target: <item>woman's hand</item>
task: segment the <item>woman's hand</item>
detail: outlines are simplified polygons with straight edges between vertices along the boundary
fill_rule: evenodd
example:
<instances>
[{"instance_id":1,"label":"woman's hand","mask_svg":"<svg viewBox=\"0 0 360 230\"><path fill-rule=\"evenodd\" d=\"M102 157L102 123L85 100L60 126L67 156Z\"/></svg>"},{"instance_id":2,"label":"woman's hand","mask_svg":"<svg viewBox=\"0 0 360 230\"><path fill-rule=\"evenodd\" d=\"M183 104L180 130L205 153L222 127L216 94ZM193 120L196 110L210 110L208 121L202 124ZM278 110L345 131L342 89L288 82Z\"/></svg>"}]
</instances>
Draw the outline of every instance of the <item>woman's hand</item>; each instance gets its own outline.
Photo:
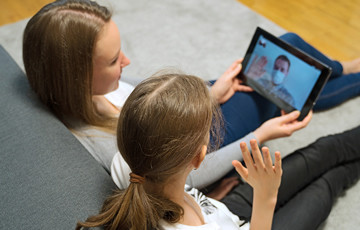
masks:
<instances>
[{"instance_id":1,"label":"woman's hand","mask_svg":"<svg viewBox=\"0 0 360 230\"><path fill-rule=\"evenodd\" d=\"M280 152L275 152L275 162L274 166L273 166L269 150L266 146L262 148L263 156L262 156L258 146L257 141L254 139L250 141L252 153L252 157L249 151L245 142L240 143L240 146L245 164L246 164L246 169L239 161L235 160L232 163L236 170L240 175L248 184L252 186L254 190L254 194L261 195L262 198L267 199L276 199L279 186L280 186L282 172L281 163L281 157Z\"/></svg>"},{"instance_id":2,"label":"woman's hand","mask_svg":"<svg viewBox=\"0 0 360 230\"><path fill-rule=\"evenodd\" d=\"M236 91L239 91L250 92L254 90L248 86L242 85L242 81L236 77L240 72L242 59L237 59L225 72L214 84L211 88L210 94L217 100L219 104L225 103L228 99L232 97Z\"/></svg>"},{"instance_id":3,"label":"woman's hand","mask_svg":"<svg viewBox=\"0 0 360 230\"><path fill-rule=\"evenodd\" d=\"M262 124L259 128L254 131L254 135L255 135L259 143L261 144L266 141L278 138L283 137L291 136L293 132L294 132L307 126L310 121L312 117L312 111L310 111L308 115L301 121L298 121L297 119L301 113L298 111L294 111L288 114L282 111L282 116L270 119Z\"/></svg>"}]
</instances>

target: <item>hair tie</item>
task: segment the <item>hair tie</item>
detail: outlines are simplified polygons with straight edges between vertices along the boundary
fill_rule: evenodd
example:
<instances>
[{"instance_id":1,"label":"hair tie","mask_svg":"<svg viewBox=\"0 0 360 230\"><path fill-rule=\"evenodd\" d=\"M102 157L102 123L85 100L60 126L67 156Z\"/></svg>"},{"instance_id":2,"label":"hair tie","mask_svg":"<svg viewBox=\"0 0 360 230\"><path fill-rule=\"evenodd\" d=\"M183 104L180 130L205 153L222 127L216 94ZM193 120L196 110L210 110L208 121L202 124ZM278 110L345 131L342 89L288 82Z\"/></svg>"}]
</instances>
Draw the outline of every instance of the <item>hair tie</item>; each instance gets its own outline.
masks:
<instances>
[{"instance_id":1,"label":"hair tie","mask_svg":"<svg viewBox=\"0 0 360 230\"><path fill-rule=\"evenodd\" d=\"M131 172L129 175L130 175L130 180L128 180L132 183L134 183L143 184L145 182L145 178L136 174Z\"/></svg>"}]
</instances>

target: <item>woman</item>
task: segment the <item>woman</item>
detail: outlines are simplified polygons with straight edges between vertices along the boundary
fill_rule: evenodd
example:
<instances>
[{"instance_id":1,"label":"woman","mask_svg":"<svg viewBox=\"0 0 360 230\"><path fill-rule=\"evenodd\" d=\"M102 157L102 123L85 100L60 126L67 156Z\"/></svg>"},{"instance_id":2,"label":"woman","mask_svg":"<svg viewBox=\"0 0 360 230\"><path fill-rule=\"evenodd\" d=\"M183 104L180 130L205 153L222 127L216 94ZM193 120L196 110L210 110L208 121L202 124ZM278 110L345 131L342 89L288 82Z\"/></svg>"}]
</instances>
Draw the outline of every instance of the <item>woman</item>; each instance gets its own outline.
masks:
<instances>
[{"instance_id":1,"label":"woman","mask_svg":"<svg viewBox=\"0 0 360 230\"><path fill-rule=\"evenodd\" d=\"M73 133L94 157L106 170L110 171L111 163L116 152L115 135L116 119L119 115L123 103L134 87L119 80L123 69L131 63L121 50L121 41L118 29L111 19L111 14L106 8L88 0L61 0L49 4L42 8L28 23L24 32L23 49L23 56L25 68L30 84L39 97ZM192 186L203 187L219 179L231 169L228 163L233 159L241 159L239 145L240 141L248 142L255 137L260 144L267 140L290 135L295 131L306 126L311 118L311 114L300 123L296 119L300 114L296 112L277 117L281 113L274 105L244 85L235 77L241 69L241 60L237 60L230 67L214 84L211 88L211 94L220 103L225 120L225 134L222 148L206 157L205 162L206 167L202 167L195 173L191 173L188 182ZM115 181L121 186L126 187L128 182L128 167L118 153L111 170ZM288 38L289 44L293 38L295 44L299 41L293 36ZM344 76L338 77L334 76L334 80L346 78ZM343 72L351 72L349 68L345 68ZM247 111L242 111L243 106L247 107ZM223 167L213 167L220 163ZM238 181L233 181L230 185L234 185ZM347 95L345 99L355 95ZM333 95L330 99L338 97Z\"/></svg>"}]
</instances>

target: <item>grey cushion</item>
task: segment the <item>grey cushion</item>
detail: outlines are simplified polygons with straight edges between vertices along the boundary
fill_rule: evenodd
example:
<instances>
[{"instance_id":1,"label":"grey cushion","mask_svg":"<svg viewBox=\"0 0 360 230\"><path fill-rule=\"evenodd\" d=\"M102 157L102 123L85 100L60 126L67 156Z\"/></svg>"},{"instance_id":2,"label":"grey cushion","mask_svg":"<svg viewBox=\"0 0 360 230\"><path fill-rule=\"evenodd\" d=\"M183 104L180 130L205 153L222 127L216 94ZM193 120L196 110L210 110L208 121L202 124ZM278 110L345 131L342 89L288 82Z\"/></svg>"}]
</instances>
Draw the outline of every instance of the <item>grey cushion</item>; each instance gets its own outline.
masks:
<instances>
[{"instance_id":1,"label":"grey cushion","mask_svg":"<svg viewBox=\"0 0 360 230\"><path fill-rule=\"evenodd\" d=\"M100 208L104 199L115 187L110 177L106 172L91 156L60 121L40 103L30 88L25 75L4 49L0 46L0 168L0 229L74 229L77 220L84 220L91 214L96 214Z\"/></svg>"}]
</instances>

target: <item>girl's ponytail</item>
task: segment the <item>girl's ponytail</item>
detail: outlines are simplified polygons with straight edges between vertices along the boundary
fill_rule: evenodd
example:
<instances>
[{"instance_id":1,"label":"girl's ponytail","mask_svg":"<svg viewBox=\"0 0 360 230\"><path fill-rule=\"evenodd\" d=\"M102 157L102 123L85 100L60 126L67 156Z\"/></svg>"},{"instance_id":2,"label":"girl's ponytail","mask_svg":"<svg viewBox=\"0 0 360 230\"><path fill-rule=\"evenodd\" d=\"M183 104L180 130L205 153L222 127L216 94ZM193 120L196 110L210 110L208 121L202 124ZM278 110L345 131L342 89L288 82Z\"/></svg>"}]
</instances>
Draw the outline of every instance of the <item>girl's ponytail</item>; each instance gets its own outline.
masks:
<instances>
[{"instance_id":1,"label":"girl's ponytail","mask_svg":"<svg viewBox=\"0 0 360 230\"><path fill-rule=\"evenodd\" d=\"M77 230L83 227L87 228L99 226L103 226L106 230L129 229L134 230L155 229L160 219L164 219L167 221L174 223L179 221L184 211L179 205L160 195L146 193L142 183L134 183L132 182L126 190L119 190L117 191L105 201L101 211L98 215L89 217L85 222L78 222L76 228Z\"/></svg>"}]
</instances>

